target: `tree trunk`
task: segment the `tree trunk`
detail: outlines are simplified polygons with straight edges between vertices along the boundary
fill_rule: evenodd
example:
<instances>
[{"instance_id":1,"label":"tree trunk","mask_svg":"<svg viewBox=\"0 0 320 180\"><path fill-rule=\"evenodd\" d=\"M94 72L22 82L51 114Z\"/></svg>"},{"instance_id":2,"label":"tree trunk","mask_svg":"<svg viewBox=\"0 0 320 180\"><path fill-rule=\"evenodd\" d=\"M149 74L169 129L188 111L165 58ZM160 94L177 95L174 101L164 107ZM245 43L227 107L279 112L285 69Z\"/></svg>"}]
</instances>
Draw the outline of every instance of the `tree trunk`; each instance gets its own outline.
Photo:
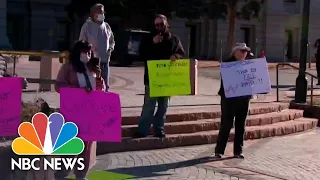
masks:
<instances>
[{"instance_id":1,"label":"tree trunk","mask_svg":"<svg viewBox=\"0 0 320 180\"><path fill-rule=\"evenodd\" d=\"M234 43L235 32L236 20L236 7L238 6L234 5L228 5L228 15L229 25L228 32L227 43L227 47L226 52L228 56L231 53L232 47Z\"/></svg>"}]
</instances>

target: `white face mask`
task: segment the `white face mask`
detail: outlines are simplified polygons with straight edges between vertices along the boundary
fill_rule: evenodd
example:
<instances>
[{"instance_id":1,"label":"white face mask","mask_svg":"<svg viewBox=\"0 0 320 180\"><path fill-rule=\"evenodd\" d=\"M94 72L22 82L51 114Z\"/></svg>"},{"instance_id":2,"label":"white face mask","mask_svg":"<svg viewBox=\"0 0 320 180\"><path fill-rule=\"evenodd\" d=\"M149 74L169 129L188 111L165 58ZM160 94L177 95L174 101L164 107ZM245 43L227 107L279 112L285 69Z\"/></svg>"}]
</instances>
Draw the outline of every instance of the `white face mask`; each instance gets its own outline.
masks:
<instances>
[{"instance_id":1,"label":"white face mask","mask_svg":"<svg viewBox=\"0 0 320 180\"><path fill-rule=\"evenodd\" d=\"M88 63L90 59L90 55L87 53L81 53L80 56L80 61L86 64L87 63Z\"/></svg>"},{"instance_id":2,"label":"white face mask","mask_svg":"<svg viewBox=\"0 0 320 180\"><path fill-rule=\"evenodd\" d=\"M98 21L103 22L105 18L104 14L98 14L97 19Z\"/></svg>"}]
</instances>

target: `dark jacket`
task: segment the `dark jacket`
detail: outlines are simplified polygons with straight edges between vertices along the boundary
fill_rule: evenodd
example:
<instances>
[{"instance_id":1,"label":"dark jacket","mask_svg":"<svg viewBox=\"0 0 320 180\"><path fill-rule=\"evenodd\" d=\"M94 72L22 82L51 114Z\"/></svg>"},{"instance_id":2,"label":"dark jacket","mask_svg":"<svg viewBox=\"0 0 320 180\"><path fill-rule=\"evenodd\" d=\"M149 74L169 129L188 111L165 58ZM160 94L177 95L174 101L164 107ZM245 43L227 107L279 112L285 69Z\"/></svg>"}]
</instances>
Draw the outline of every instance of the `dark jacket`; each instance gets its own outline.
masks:
<instances>
[{"instance_id":1,"label":"dark jacket","mask_svg":"<svg viewBox=\"0 0 320 180\"><path fill-rule=\"evenodd\" d=\"M220 88L218 92L218 93L221 97L221 99L225 99L226 98L224 89L222 77L221 76L221 81ZM237 60L233 55L232 57L222 62L233 62L237 61ZM252 96L250 95L248 96L234 97L235 98L251 98Z\"/></svg>"},{"instance_id":2,"label":"dark jacket","mask_svg":"<svg viewBox=\"0 0 320 180\"><path fill-rule=\"evenodd\" d=\"M153 40L154 35L150 35L144 38L141 43L139 48L140 56L141 60L144 61L145 72L144 77L144 84L147 85L149 84L148 72L147 61L152 60L169 60L170 56L174 55L179 59L183 58L185 57L185 53L181 42L179 38L176 36L170 33L169 33L164 36L164 37L163 41L154 45Z\"/></svg>"}]
</instances>

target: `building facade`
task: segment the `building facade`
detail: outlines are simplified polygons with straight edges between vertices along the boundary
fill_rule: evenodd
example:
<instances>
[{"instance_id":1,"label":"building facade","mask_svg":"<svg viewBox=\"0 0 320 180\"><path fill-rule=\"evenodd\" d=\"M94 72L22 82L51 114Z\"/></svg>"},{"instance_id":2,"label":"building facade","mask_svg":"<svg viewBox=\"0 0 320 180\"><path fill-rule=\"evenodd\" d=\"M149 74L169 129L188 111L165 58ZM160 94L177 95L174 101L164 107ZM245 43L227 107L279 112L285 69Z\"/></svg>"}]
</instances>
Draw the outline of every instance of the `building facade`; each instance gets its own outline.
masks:
<instances>
[{"instance_id":1,"label":"building facade","mask_svg":"<svg viewBox=\"0 0 320 180\"><path fill-rule=\"evenodd\" d=\"M265 51L265 54L269 62L289 61L294 62L298 61L299 56L302 19L303 0L266 0L265 5L261 13L261 18L248 21L239 19L236 22L235 42L245 42L252 48L253 52L259 55L261 51ZM184 37L184 42L189 43L185 46L189 47L189 53L201 59L208 59L221 60L221 55L225 55L226 42L228 33L228 21L224 20L211 20L201 19L191 23L186 20L184 20L186 24L184 36L180 29L180 36ZM319 16L320 1L316 0L311 0L310 11L309 34L309 40L310 44L309 49L310 58L315 59L313 58L315 51L313 45L318 38L320 38L320 30L319 32L320 23L317 19ZM175 25L175 21L171 21L171 27L178 32L179 27ZM241 2L238 7L241 8Z\"/></svg>"},{"instance_id":2,"label":"building facade","mask_svg":"<svg viewBox=\"0 0 320 180\"><path fill-rule=\"evenodd\" d=\"M82 21L70 22L65 7L70 2L61 0L0 0L0 48L7 48L11 47L18 50L66 50L78 36ZM263 9L261 18L248 21L240 19L236 21L236 42L246 42L252 49L254 53L260 54L261 51L265 51L268 61L297 61L299 56L303 1L297 0L267 0ZM179 35L186 50L190 57L195 57L201 59L220 60L221 56L225 54L226 43L228 32L228 22L225 20L212 20L204 18L190 21L186 19L173 18L170 22L171 29L175 34ZM311 0L309 32L309 42L313 45L316 39L320 38L320 21L317 20L320 6L320 1L316 0ZM313 56L315 49L311 46L309 55ZM239 8L242 6L240 2Z\"/></svg>"}]
</instances>

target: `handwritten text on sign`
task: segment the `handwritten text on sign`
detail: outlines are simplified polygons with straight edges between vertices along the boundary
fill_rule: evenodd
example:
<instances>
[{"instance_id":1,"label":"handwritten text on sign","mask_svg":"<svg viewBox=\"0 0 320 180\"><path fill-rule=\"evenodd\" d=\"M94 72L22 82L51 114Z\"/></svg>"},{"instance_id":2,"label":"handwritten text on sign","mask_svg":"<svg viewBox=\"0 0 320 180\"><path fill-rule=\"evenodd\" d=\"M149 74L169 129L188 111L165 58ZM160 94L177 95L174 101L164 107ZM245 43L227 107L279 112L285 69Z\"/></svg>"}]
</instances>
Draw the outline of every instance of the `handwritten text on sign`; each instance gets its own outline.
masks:
<instances>
[{"instance_id":1,"label":"handwritten text on sign","mask_svg":"<svg viewBox=\"0 0 320 180\"><path fill-rule=\"evenodd\" d=\"M18 134L18 128L20 124L21 120L21 107L22 85L22 78L5 78L1 77L0 80L0 136L13 136Z\"/></svg>"},{"instance_id":2,"label":"handwritten text on sign","mask_svg":"<svg viewBox=\"0 0 320 180\"><path fill-rule=\"evenodd\" d=\"M181 59L174 62L169 61L171 60L158 60L148 61L149 86L150 88L150 96L153 97L173 96L178 95L187 95L191 94L190 75L190 59Z\"/></svg>"},{"instance_id":3,"label":"handwritten text on sign","mask_svg":"<svg viewBox=\"0 0 320 180\"><path fill-rule=\"evenodd\" d=\"M67 123L68 122L74 122L78 127L79 132L78 137L85 141L92 141L115 142L121 142L121 108L119 95L114 93L107 93L99 91L93 91L89 93L85 92L83 89L73 88L62 88L60 91L60 111L63 115Z\"/></svg>"},{"instance_id":4,"label":"handwritten text on sign","mask_svg":"<svg viewBox=\"0 0 320 180\"><path fill-rule=\"evenodd\" d=\"M226 97L230 98L231 97L236 97L264 93L270 92L271 88L268 70L267 63L265 58L261 58L257 59L249 60L242 62L239 61L235 62L221 63L221 73L224 87L225 91Z\"/></svg>"}]
</instances>

